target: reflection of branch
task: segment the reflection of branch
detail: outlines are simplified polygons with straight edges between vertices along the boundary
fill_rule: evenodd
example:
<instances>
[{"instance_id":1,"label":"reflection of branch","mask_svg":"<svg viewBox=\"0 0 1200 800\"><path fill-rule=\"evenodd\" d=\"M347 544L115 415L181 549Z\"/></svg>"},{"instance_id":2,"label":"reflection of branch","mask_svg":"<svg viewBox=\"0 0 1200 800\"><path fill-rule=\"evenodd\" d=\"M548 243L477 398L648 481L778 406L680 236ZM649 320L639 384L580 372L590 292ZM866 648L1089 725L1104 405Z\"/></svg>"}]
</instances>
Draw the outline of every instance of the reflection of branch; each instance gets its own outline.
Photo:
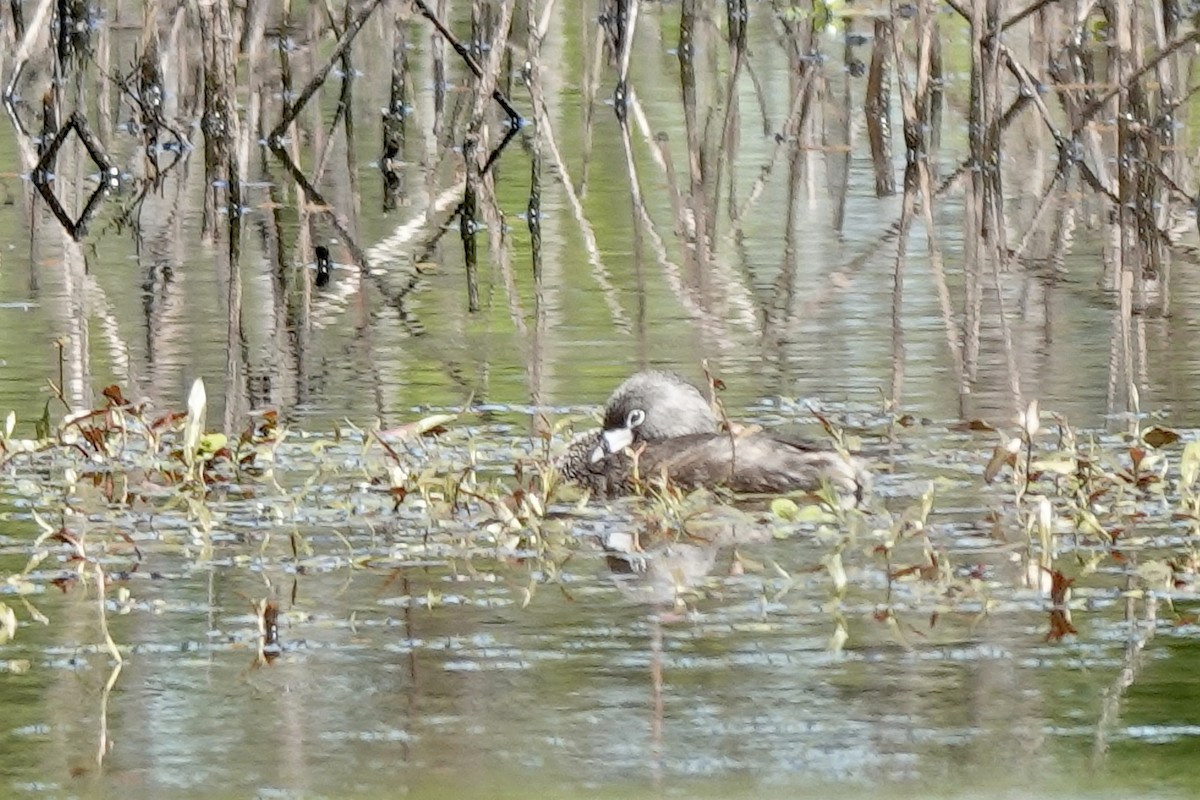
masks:
<instances>
[{"instance_id":1,"label":"reflection of branch","mask_svg":"<svg viewBox=\"0 0 1200 800\"><path fill-rule=\"evenodd\" d=\"M420 13L428 19L438 31L452 46L477 79L485 79L485 73L472 56L469 51L445 26L433 11L426 4L423 0L414 0L415 5ZM520 121L520 116L501 92L497 89L493 89L491 96L502 108L511 121ZM506 4L506 9L511 19L511 4ZM501 34L506 36L506 32Z\"/></svg>"},{"instance_id":2,"label":"reflection of branch","mask_svg":"<svg viewBox=\"0 0 1200 800\"><path fill-rule=\"evenodd\" d=\"M86 234L88 224L99 204L116 184L116 169L112 165L100 142L91 132L85 118L77 112L71 115L66 123L49 143L43 142L44 150L31 175L32 181L60 223L73 239L79 240ZM76 219L72 220L58 200L50 184L54 179L52 175L59 151L70 132L74 132L100 171L99 184L90 196L83 210Z\"/></svg>"},{"instance_id":3,"label":"reflection of branch","mask_svg":"<svg viewBox=\"0 0 1200 800\"><path fill-rule=\"evenodd\" d=\"M414 336L424 332L405 306L406 297L416 285L419 275L419 270L406 285L397 290L383 283L380 272L376 272L372 267L373 261L369 253L364 251L345 223L321 194L308 180L278 139L272 138L269 142L270 149L283 164L304 194L306 202L314 205L325 214L365 274L374 278L376 284L389 303L395 308L400 319ZM409 224L423 227L427 222L422 219ZM343 291L351 292L357 287L347 286ZM461 193L461 183L453 190ZM394 239L394 235L384 242ZM377 244L372 250L381 246Z\"/></svg>"},{"instance_id":4,"label":"reflection of branch","mask_svg":"<svg viewBox=\"0 0 1200 800\"><path fill-rule=\"evenodd\" d=\"M422 0L412 0L419 12L431 22L445 40L449 42L480 83L480 88L486 90L490 88L490 95L501 107L508 118L509 126L499 145L493 150L480 170L480 175L486 175L521 126L521 117L505 96L495 85L499 71L498 65L502 54L507 48L507 42L514 4L506 2L502 8L502 20L491 50L488 67L486 71L475 61L467 47L463 45ZM472 125L476 125L476 119L482 111L477 100L472 111Z\"/></svg>"},{"instance_id":5,"label":"reflection of branch","mask_svg":"<svg viewBox=\"0 0 1200 800\"><path fill-rule=\"evenodd\" d=\"M924 201L921 207L927 241L932 277L935 284L946 333L947 343L952 355L957 376L961 386L965 385L965 379L962 349L958 333L959 329L952 305L948 286L945 276L942 252L938 244L935 224L933 217L933 203ZM927 160L920 160L918 178L922 197L932 197L932 178ZM907 180L904 189L909 192Z\"/></svg>"},{"instance_id":6,"label":"reflection of branch","mask_svg":"<svg viewBox=\"0 0 1200 800\"><path fill-rule=\"evenodd\" d=\"M107 753L110 748L110 741L108 733L108 704L111 693L122 670L123 664L118 658L100 695L100 711L98 717L99 732L98 741L97 764L102 764Z\"/></svg>"},{"instance_id":7,"label":"reflection of branch","mask_svg":"<svg viewBox=\"0 0 1200 800\"><path fill-rule=\"evenodd\" d=\"M548 147L565 194L582 235L594 278L600 288L614 323L625 333L631 332L631 323L622 306L608 271L603 264L594 230L587 218L578 195L571 180L569 170L562 156L555 137L551 120L539 85L535 82L530 89L534 96L534 112L539 130L544 134L544 142Z\"/></svg>"},{"instance_id":8,"label":"reflection of branch","mask_svg":"<svg viewBox=\"0 0 1200 800\"><path fill-rule=\"evenodd\" d=\"M1146 592L1145 597L1145 612L1140 629L1134 631L1127 643L1122 668L1113 683L1105 693L1100 717L1097 722L1093 745L1092 759L1095 766L1099 766L1107 756L1109 735L1116 722L1126 690L1135 682L1142 665L1141 656L1146 646L1154 638L1157 614L1157 599L1153 592Z\"/></svg>"},{"instance_id":9,"label":"reflection of branch","mask_svg":"<svg viewBox=\"0 0 1200 800\"><path fill-rule=\"evenodd\" d=\"M681 268L669 258L666 247L649 214L641 191L636 165L632 152L627 123L620 123L630 188L635 212L638 218L635 222L648 236L666 282L682 308L710 334L710 340L727 347L734 343L727 334L724 314L714 314L704 308L691 287L686 286L681 275Z\"/></svg>"},{"instance_id":10,"label":"reflection of branch","mask_svg":"<svg viewBox=\"0 0 1200 800\"><path fill-rule=\"evenodd\" d=\"M794 143L789 141L799 130L810 106L802 100L810 89L816 70L805 70L802 77L802 83L792 97L792 108L785 122L781 133L776 135L776 145L767 164L762 167L759 174L745 200L733 215L734 224L726 236L726 243L732 242L741 231L741 222L756 204L765 189L766 182L772 173L780 155Z\"/></svg>"},{"instance_id":11,"label":"reflection of branch","mask_svg":"<svg viewBox=\"0 0 1200 800\"><path fill-rule=\"evenodd\" d=\"M50 0L42 0L33 17L26 26L25 35L16 50L13 60L14 67L12 76L4 92L4 100L6 105L11 105L18 81L23 71L25 64L43 32L47 27L47 19L56 4Z\"/></svg>"},{"instance_id":12,"label":"reflection of branch","mask_svg":"<svg viewBox=\"0 0 1200 800\"><path fill-rule=\"evenodd\" d=\"M283 116L269 134L268 141L274 150L276 144L318 88L323 84L334 64L339 61L373 11L381 4L382 0L371 0L346 27L339 38L332 53L323 67L315 73L293 103L288 106Z\"/></svg>"},{"instance_id":13,"label":"reflection of branch","mask_svg":"<svg viewBox=\"0 0 1200 800\"><path fill-rule=\"evenodd\" d=\"M706 313L682 279L680 267L669 259L665 245L648 213L640 187L636 163L633 156L627 120L619 115L619 123L629 185L632 197L633 209L636 216L635 224L651 238L651 243L667 283L682 308L704 328L718 328L717 335L711 338L718 342L731 343L726 335L722 335L722 316Z\"/></svg>"},{"instance_id":14,"label":"reflection of branch","mask_svg":"<svg viewBox=\"0 0 1200 800\"><path fill-rule=\"evenodd\" d=\"M716 259L710 263L708 277L713 283L713 288L720 292L724 304L737 310L736 319L742 327L756 335L761 335L761 330L753 301L740 276L733 271L723 259ZM670 178L671 164L668 155L664 152L662 143L652 135L648 119L636 93L630 90L628 100L631 112L656 163ZM679 268L667 260L662 242L650 220L643 201L639 207L646 220L647 229L655 240L656 249L661 250L659 260L669 281L679 284ZM688 235L685 216L682 212L682 204L677 202L677 223L682 234ZM675 182L669 180L673 187Z\"/></svg>"},{"instance_id":15,"label":"reflection of branch","mask_svg":"<svg viewBox=\"0 0 1200 800\"><path fill-rule=\"evenodd\" d=\"M347 222L334 212L334 206L327 201L320 192L307 178L285 149L277 138L273 136L269 141L269 146L304 193L306 202L316 205L329 216L331 223L340 236L344 238L346 244L356 258L361 258L362 251L355 237L351 234Z\"/></svg>"}]
</instances>

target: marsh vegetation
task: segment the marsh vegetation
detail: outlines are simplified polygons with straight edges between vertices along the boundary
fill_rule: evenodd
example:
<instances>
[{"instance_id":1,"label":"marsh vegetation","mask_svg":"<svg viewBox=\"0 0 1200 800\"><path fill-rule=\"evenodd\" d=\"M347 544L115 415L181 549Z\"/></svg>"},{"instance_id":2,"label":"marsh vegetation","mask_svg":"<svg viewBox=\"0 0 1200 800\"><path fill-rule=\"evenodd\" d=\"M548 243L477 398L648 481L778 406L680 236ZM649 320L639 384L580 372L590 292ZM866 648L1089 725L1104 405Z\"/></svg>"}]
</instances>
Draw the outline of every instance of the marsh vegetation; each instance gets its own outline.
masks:
<instances>
[{"instance_id":1,"label":"marsh vegetation","mask_svg":"<svg viewBox=\"0 0 1200 800\"><path fill-rule=\"evenodd\" d=\"M965 791L1172 793L1193 785L1196 576L1200 544L1200 365L1192 343L1196 321L1197 25L1188 8L1172 2L747 3L743 0L292 4L54 3L10 2L0 14L0 81L9 123L0 133L0 324L2 341L0 498L0 776L6 793L33 795L198 792L528 794L531 768L546 793L738 794L845 786L949 796ZM875 490L856 506L823 491L751 498L646 483L633 498L595 499L561 482L553 461L622 377L652 364L710 381L722 415L751 426L795 426L869 462Z\"/></svg>"}]
</instances>

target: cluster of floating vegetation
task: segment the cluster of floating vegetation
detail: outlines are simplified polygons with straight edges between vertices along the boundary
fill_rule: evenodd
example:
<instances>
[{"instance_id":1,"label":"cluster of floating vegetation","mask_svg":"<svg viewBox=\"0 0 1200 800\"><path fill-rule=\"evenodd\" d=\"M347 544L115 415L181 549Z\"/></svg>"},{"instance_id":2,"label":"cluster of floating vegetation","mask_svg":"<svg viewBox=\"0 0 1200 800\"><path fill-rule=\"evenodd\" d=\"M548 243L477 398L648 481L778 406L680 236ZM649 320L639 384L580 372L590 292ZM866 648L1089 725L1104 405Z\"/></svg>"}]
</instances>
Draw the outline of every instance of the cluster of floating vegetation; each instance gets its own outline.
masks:
<instances>
[{"instance_id":1,"label":"cluster of floating vegetation","mask_svg":"<svg viewBox=\"0 0 1200 800\"><path fill-rule=\"evenodd\" d=\"M18 498L41 535L4 546L28 555L25 567L0 574L0 645L15 637L20 621L51 624L34 599L52 585L96 604L101 645L119 665L123 647L110 636L106 619L133 607L137 572L155 574L154 553L164 547L195 562L247 567L266 563L290 572L368 569L396 572L443 557L471 575L484 574L488 557L527 565L528 584L509 583L523 605L532 602L539 585L557 584L563 565L584 547L605 555L614 573L641 575L649 585L629 593L668 618L699 608L717 551L729 552L732 575L757 570L772 576L769 601L780 602L803 576L754 558L750 546L762 538L809 537L825 554L809 568L827 582L831 651L853 646L846 614L868 612L903 649L937 636L952 617L969 631L1011 603L1041 603L1049 614L1048 641L1076 634L1071 611L1123 602L1143 646L1153 634L1159 599L1193 595L1200 537L1200 441L1178 448L1179 434L1162 427L1134 428L1119 442L1079 434L1057 415L1052 430L1043 429L1036 401L1022 414L1012 434L975 420L948 431L972 442L965 464L943 463L919 498L883 491L849 508L830 487L802 497L735 498L718 490L690 492L648 480L636 497L614 501L631 521L627 531L615 533L610 512L600 530L589 521L587 494L564 486L553 468L553 444L570 420L561 422L536 443L483 445L461 420L467 413L431 415L390 431L347 428L322 437L293 434L268 412L235 439L206 431L204 385L197 380L185 411L154 416L110 386L98 408L68 414L52 430L48 408L33 439L17 438L15 415L6 417L0 448L5 492ZM935 511L935 496L957 476L968 482L995 484L978 560L964 560ZM260 664L287 650L280 636L280 597L271 585L255 600ZM894 415L865 433L903 443L905 429L922 422ZM844 444L856 440L821 418ZM989 461L982 439L1000 438ZM28 662L8 661L7 669L28 669ZM438 599L431 594L417 602L432 608ZM876 467L890 462L877 447Z\"/></svg>"}]
</instances>

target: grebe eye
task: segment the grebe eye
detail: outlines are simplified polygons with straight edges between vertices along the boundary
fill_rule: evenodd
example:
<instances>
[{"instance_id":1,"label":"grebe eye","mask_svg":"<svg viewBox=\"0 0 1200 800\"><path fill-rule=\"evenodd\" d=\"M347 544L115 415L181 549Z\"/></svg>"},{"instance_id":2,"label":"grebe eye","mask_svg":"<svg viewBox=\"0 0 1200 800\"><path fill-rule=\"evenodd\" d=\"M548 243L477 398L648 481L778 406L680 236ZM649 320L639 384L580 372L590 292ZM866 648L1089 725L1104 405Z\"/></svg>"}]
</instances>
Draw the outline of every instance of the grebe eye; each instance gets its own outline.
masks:
<instances>
[{"instance_id":1,"label":"grebe eye","mask_svg":"<svg viewBox=\"0 0 1200 800\"><path fill-rule=\"evenodd\" d=\"M645 412L640 409L634 409L628 414L626 422L626 427L632 429L637 427L644 423L646 416Z\"/></svg>"}]
</instances>

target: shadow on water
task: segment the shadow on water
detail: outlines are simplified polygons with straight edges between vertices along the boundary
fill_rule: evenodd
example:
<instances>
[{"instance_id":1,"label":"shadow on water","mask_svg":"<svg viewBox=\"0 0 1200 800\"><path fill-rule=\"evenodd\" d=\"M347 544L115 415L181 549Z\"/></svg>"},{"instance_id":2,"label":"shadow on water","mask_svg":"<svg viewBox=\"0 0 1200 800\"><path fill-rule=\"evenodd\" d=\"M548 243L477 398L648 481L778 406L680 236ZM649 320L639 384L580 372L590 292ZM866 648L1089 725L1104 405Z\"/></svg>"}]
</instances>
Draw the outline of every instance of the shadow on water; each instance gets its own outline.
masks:
<instances>
[{"instance_id":1,"label":"shadow on water","mask_svg":"<svg viewBox=\"0 0 1200 800\"><path fill-rule=\"evenodd\" d=\"M13 795L215 793L741 796L769 791L883 796L1185 794L1195 782L1193 694L1200 366L1191 343L1200 297L1171 267L1196 261L1195 21L1171 5L924 1L868 7L710 0L468 3L366 1L335 5L9 3L0 15L0 83L9 124L0 134L0 409L15 409L0 441L0 782ZM630 371L656 365L697 377L710 367L724 379L723 407L750 424L807 426L860 449L877 470L875 496L864 506L669 493L598 504L557 486L549 469L556 447ZM212 393L175 412L197 376Z\"/></svg>"}]
</instances>

